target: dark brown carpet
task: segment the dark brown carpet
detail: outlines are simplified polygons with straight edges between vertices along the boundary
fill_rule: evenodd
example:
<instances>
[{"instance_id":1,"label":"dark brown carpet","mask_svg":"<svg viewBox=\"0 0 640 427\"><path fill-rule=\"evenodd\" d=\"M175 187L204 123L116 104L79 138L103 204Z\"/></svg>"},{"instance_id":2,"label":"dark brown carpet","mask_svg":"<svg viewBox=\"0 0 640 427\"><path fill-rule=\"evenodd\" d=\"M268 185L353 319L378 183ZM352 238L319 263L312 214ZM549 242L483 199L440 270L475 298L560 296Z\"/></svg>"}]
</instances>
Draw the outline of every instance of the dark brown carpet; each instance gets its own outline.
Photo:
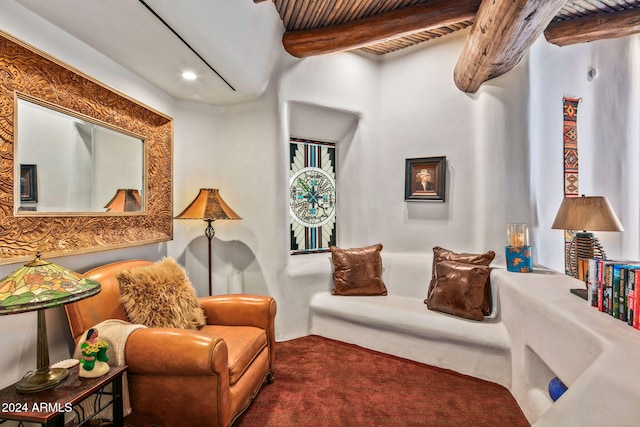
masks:
<instances>
[{"instance_id":1,"label":"dark brown carpet","mask_svg":"<svg viewBox=\"0 0 640 427\"><path fill-rule=\"evenodd\" d=\"M530 426L510 392L502 386L471 377L317 336L306 337L277 343L275 383L264 386L248 410L235 422L234 427L268 427L411 426L517 427Z\"/></svg>"}]
</instances>

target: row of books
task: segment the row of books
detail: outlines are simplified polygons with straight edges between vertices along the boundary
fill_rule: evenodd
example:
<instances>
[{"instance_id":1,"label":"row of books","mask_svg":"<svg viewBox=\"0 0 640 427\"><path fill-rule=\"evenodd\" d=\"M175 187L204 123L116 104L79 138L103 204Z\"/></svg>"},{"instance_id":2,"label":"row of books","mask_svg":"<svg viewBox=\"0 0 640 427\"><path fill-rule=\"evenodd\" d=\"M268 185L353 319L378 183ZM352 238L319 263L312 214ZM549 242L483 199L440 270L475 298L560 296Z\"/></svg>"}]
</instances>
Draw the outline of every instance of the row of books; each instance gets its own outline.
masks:
<instances>
[{"instance_id":1,"label":"row of books","mask_svg":"<svg viewBox=\"0 0 640 427\"><path fill-rule=\"evenodd\" d=\"M640 297L640 261L627 261L600 259L589 259L588 264L587 284L588 290L588 301L601 312L605 312L637 329L640 329L640 298L634 298L637 282L639 289L638 293Z\"/></svg>"}]
</instances>

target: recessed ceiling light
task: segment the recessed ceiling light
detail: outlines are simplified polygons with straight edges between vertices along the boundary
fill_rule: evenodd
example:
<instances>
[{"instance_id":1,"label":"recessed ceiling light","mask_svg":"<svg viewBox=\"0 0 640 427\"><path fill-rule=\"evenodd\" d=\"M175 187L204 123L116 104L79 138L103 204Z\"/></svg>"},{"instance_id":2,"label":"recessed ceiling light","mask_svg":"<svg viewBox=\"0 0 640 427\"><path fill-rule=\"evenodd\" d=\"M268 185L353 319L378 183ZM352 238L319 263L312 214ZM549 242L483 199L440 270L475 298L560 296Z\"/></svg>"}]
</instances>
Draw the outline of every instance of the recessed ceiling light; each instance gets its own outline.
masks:
<instances>
[{"instance_id":1,"label":"recessed ceiling light","mask_svg":"<svg viewBox=\"0 0 640 427\"><path fill-rule=\"evenodd\" d=\"M190 71L186 71L182 73L182 77L187 80L194 80L198 77L197 76L194 72Z\"/></svg>"}]
</instances>

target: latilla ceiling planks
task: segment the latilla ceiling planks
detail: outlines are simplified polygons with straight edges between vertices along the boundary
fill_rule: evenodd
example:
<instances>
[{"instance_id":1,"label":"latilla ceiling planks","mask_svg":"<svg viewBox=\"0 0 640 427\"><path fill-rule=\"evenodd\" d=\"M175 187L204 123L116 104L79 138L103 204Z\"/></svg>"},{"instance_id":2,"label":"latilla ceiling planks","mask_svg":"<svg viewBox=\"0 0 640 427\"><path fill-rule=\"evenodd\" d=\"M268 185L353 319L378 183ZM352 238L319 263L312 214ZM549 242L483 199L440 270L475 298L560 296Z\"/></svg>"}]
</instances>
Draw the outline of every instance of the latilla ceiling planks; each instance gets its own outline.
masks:
<instances>
[{"instance_id":1,"label":"latilla ceiling planks","mask_svg":"<svg viewBox=\"0 0 640 427\"><path fill-rule=\"evenodd\" d=\"M294 31L324 28L350 22L404 8L428 3L433 0L272 0L287 32ZM640 8L640 0L570 0L565 3L555 16L554 21L565 21L602 13L608 14ZM462 30L472 25L472 19L444 26L434 29L371 44L358 50L374 54L381 55L434 39L438 37ZM253 0L257 3L267 0Z\"/></svg>"},{"instance_id":2,"label":"latilla ceiling planks","mask_svg":"<svg viewBox=\"0 0 640 427\"><path fill-rule=\"evenodd\" d=\"M431 0L275 0L274 4L280 16L287 31L305 30L328 27L344 23L355 21L360 19L411 6L427 3ZM430 31L426 31L374 44L358 50L380 55L401 49L463 29L471 25L473 21L466 21L455 25L445 26Z\"/></svg>"},{"instance_id":3,"label":"latilla ceiling planks","mask_svg":"<svg viewBox=\"0 0 640 427\"><path fill-rule=\"evenodd\" d=\"M434 30L417 33L410 36L402 37L392 40L378 43L359 49L362 51L379 55L381 55L405 48L416 44L435 39L435 38L455 32L471 26L474 22L469 20L470 21L464 21L454 25L444 26Z\"/></svg>"},{"instance_id":4,"label":"latilla ceiling planks","mask_svg":"<svg viewBox=\"0 0 640 427\"><path fill-rule=\"evenodd\" d=\"M285 26L288 31L325 27L352 21L366 17L409 6L428 2L430 0L275 0L275 5Z\"/></svg>"},{"instance_id":5,"label":"latilla ceiling planks","mask_svg":"<svg viewBox=\"0 0 640 427\"><path fill-rule=\"evenodd\" d=\"M635 0L570 0L565 3L556 16L555 20L564 20L593 15L595 13L601 12L612 13L640 7L640 2Z\"/></svg>"}]
</instances>

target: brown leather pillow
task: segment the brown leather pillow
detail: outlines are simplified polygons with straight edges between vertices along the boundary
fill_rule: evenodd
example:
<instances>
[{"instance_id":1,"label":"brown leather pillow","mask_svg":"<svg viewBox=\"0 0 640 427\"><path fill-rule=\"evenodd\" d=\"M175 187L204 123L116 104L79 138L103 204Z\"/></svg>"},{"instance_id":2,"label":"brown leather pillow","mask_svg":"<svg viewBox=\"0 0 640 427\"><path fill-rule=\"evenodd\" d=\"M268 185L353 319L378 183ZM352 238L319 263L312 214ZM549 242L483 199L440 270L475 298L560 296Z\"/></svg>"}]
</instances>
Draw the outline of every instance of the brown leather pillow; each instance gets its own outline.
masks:
<instances>
[{"instance_id":1,"label":"brown leather pillow","mask_svg":"<svg viewBox=\"0 0 640 427\"><path fill-rule=\"evenodd\" d=\"M481 254L465 253L458 253L437 246L433 248L434 255L433 259L432 276L427 295L430 295L433 288L436 282L436 266L439 261L444 260L455 261L470 264L484 266L489 266L495 257L495 251L490 251ZM490 315L492 310L492 296L490 283L490 279L488 276L487 279L484 290L484 296L482 306L482 311L485 316Z\"/></svg>"},{"instance_id":2,"label":"brown leather pillow","mask_svg":"<svg viewBox=\"0 0 640 427\"><path fill-rule=\"evenodd\" d=\"M334 287L331 294L338 295L363 295L367 296L376 295L387 295L387 290L385 285L382 280L382 262L380 253L382 249L382 244L374 245L360 248L342 249L334 246L330 247L334 271L333 275L334 281Z\"/></svg>"},{"instance_id":3,"label":"brown leather pillow","mask_svg":"<svg viewBox=\"0 0 640 427\"><path fill-rule=\"evenodd\" d=\"M468 319L480 321L484 319L482 308L485 287L490 271L490 267L445 260L441 260L436 266L437 281L425 302L429 309L439 311Z\"/></svg>"}]
</instances>

